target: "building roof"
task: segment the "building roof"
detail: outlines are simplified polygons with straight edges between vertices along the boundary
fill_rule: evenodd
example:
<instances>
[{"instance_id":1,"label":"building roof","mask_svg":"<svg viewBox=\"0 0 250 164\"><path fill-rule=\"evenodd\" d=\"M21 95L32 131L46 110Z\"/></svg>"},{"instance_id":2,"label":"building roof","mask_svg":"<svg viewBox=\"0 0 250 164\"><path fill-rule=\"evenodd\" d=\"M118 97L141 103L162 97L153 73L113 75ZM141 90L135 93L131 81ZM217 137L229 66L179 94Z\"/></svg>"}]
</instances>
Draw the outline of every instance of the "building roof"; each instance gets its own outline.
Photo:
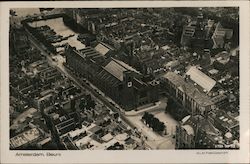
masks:
<instances>
[{"instance_id":1,"label":"building roof","mask_svg":"<svg viewBox=\"0 0 250 164\"><path fill-rule=\"evenodd\" d=\"M208 71L209 73L213 75L213 74L217 74L219 71L216 69L212 69Z\"/></svg>"},{"instance_id":2,"label":"building roof","mask_svg":"<svg viewBox=\"0 0 250 164\"><path fill-rule=\"evenodd\" d=\"M221 110L217 110L216 112L215 110L216 117L217 118L215 118L220 125L226 128L230 128L228 129L235 127L239 125L239 121L238 121L232 117L228 115L225 111Z\"/></svg>"},{"instance_id":3,"label":"building roof","mask_svg":"<svg viewBox=\"0 0 250 164\"><path fill-rule=\"evenodd\" d=\"M123 72L129 70L134 72L139 73L139 72L130 66L123 62L119 60L113 59L112 57L112 60L103 68L115 77L121 81L123 81Z\"/></svg>"},{"instance_id":4,"label":"building roof","mask_svg":"<svg viewBox=\"0 0 250 164\"><path fill-rule=\"evenodd\" d=\"M219 33L217 32L222 32L224 35L226 39L231 39L233 35L233 29L231 29L223 28L220 22L219 22L216 27L215 32L217 34Z\"/></svg>"},{"instance_id":5,"label":"building roof","mask_svg":"<svg viewBox=\"0 0 250 164\"><path fill-rule=\"evenodd\" d=\"M99 72L98 73L96 76L101 80L104 82L111 84L112 86L116 86L120 84L120 80L113 76L111 76L109 72L104 69Z\"/></svg>"},{"instance_id":6,"label":"building roof","mask_svg":"<svg viewBox=\"0 0 250 164\"><path fill-rule=\"evenodd\" d=\"M104 135L102 138L103 141L107 142L111 140L112 138L113 140L113 135L112 137L111 133L107 133L109 134Z\"/></svg>"},{"instance_id":7,"label":"building roof","mask_svg":"<svg viewBox=\"0 0 250 164\"><path fill-rule=\"evenodd\" d=\"M139 90L144 88L146 85L143 81L139 80L136 78L134 78L133 84L134 88Z\"/></svg>"},{"instance_id":8,"label":"building roof","mask_svg":"<svg viewBox=\"0 0 250 164\"><path fill-rule=\"evenodd\" d=\"M32 128L34 129L31 129L20 134L10 139L10 144L12 148L16 148L28 143L33 141L38 138L39 138L40 134L39 130L36 128Z\"/></svg>"},{"instance_id":9,"label":"building roof","mask_svg":"<svg viewBox=\"0 0 250 164\"><path fill-rule=\"evenodd\" d=\"M86 144L92 140L89 136L86 136L76 141L75 142L75 143L77 147L81 148L81 146Z\"/></svg>"},{"instance_id":10,"label":"building roof","mask_svg":"<svg viewBox=\"0 0 250 164\"><path fill-rule=\"evenodd\" d=\"M214 33L214 37L224 37L226 34L226 32L222 30L216 30Z\"/></svg>"},{"instance_id":11,"label":"building roof","mask_svg":"<svg viewBox=\"0 0 250 164\"><path fill-rule=\"evenodd\" d=\"M212 38L216 48L218 46L224 44L224 38L227 39L231 39L233 35L233 29L229 29L223 28L221 24L220 25L220 21L217 25L213 35Z\"/></svg>"},{"instance_id":12,"label":"building roof","mask_svg":"<svg viewBox=\"0 0 250 164\"><path fill-rule=\"evenodd\" d=\"M192 37L193 36L194 36L195 31L195 27L193 26L185 26L183 31L183 35Z\"/></svg>"},{"instance_id":13,"label":"building roof","mask_svg":"<svg viewBox=\"0 0 250 164\"><path fill-rule=\"evenodd\" d=\"M110 50L108 47L103 44L99 43L95 48L96 52L97 51L102 55L106 55Z\"/></svg>"},{"instance_id":14,"label":"building roof","mask_svg":"<svg viewBox=\"0 0 250 164\"><path fill-rule=\"evenodd\" d=\"M115 136L116 140L120 141L124 141L128 138L128 134L126 133L121 133L123 134L119 134Z\"/></svg>"},{"instance_id":15,"label":"building roof","mask_svg":"<svg viewBox=\"0 0 250 164\"><path fill-rule=\"evenodd\" d=\"M168 79L173 84L183 92L185 93L200 105L202 106L206 106L214 104L213 103L210 99L206 94L202 93L191 83L187 81L184 81L184 77L183 79L182 76L175 74L177 73L171 72L169 72L164 75L164 78Z\"/></svg>"},{"instance_id":16,"label":"building roof","mask_svg":"<svg viewBox=\"0 0 250 164\"><path fill-rule=\"evenodd\" d=\"M185 129L188 135L193 135L194 137L194 129L189 125L185 125L181 127L184 129Z\"/></svg>"},{"instance_id":17,"label":"building roof","mask_svg":"<svg viewBox=\"0 0 250 164\"><path fill-rule=\"evenodd\" d=\"M224 94L220 94L216 96L211 99L211 101L215 103L215 104L222 101L226 99L228 97Z\"/></svg>"},{"instance_id":18,"label":"building roof","mask_svg":"<svg viewBox=\"0 0 250 164\"><path fill-rule=\"evenodd\" d=\"M114 76L121 81L123 81L123 72L127 70L126 69L114 61L113 60L109 62L104 68L104 69Z\"/></svg>"},{"instance_id":19,"label":"building roof","mask_svg":"<svg viewBox=\"0 0 250 164\"><path fill-rule=\"evenodd\" d=\"M202 127L202 130L206 132L206 134L214 136L216 136L220 135L220 131L214 127L214 125L207 119L202 119L202 121L200 123L200 127Z\"/></svg>"},{"instance_id":20,"label":"building roof","mask_svg":"<svg viewBox=\"0 0 250 164\"><path fill-rule=\"evenodd\" d=\"M225 134L225 137L229 139L230 138L232 138L232 133L228 132Z\"/></svg>"},{"instance_id":21,"label":"building roof","mask_svg":"<svg viewBox=\"0 0 250 164\"><path fill-rule=\"evenodd\" d=\"M85 129L83 128L81 129L77 129L69 132L69 136L72 138L73 138L80 135L80 134L85 132Z\"/></svg>"},{"instance_id":22,"label":"building roof","mask_svg":"<svg viewBox=\"0 0 250 164\"><path fill-rule=\"evenodd\" d=\"M87 47L85 48L80 50L80 51L83 56L83 57L92 58L98 56L100 56L100 53L96 51L96 50L91 47Z\"/></svg>"},{"instance_id":23,"label":"building roof","mask_svg":"<svg viewBox=\"0 0 250 164\"><path fill-rule=\"evenodd\" d=\"M44 145L52 140L52 138L50 137L48 137L43 140L39 142L38 141L38 145Z\"/></svg>"},{"instance_id":24,"label":"building roof","mask_svg":"<svg viewBox=\"0 0 250 164\"><path fill-rule=\"evenodd\" d=\"M190 75L191 80L192 80L208 92L215 86L216 82L216 81L211 78L199 70L194 66L193 66L185 73L188 75Z\"/></svg>"},{"instance_id":25,"label":"building roof","mask_svg":"<svg viewBox=\"0 0 250 164\"><path fill-rule=\"evenodd\" d=\"M196 116L192 116L188 118L187 119L187 120L182 127L182 128L186 130L189 135L191 134L198 135L202 132L204 132L205 133L207 138L212 141L215 142L218 140L221 135L221 132L217 129L214 126L209 120L204 118L204 117L197 115ZM194 132L196 133L193 133L195 128L196 131L197 129L198 131Z\"/></svg>"},{"instance_id":26,"label":"building roof","mask_svg":"<svg viewBox=\"0 0 250 164\"><path fill-rule=\"evenodd\" d=\"M95 133L100 130L101 130L101 127L99 126L93 126L95 127L91 127L88 131L93 132L91 133Z\"/></svg>"},{"instance_id":27,"label":"building roof","mask_svg":"<svg viewBox=\"0 0 250 164\"><path fill-rule=\"evenodd\" d=\"M189 115L185 117L184 117L181 122L184 124L185 122L186 124L186 121L190 119L191 116Z\"/></svg>"},{"instance_id":28,"label":"building roof","mask_svg":"<svg viewBox=\"0 0 250 164\"><path fill-rule=\"evenodd\" d=\"M113 59L113 60L128 70L130 70L139 74L141 74L141 73L129 65L125 63L122 61L115 59Z\"/></svg>"},{"instance_id":29,"label":"building roof","mask_svg":"<svg viewBox=\"0 0 250 164\"><path fill-rule=\"evenodd\" d=\"M135 142L135 140L130 137L126 139L125 142L127 144L134 144Z\"/></svg>"},{"instance_id":30,"label":"building roof","mask_svg":"<svg viewBox=\"0 0 250 164\"><path fill-rule=\"evenodd\" d=\"M39 114L37 112L38 110L34 108L31 108L25 111L19 115L18 116L15 120L14 118L12 125L11 124L10 129L14 129L19 128L19 127L27 118L28 117L35 117L33 116L37 114L35 113Z\"/></svg>"}]
</instances>

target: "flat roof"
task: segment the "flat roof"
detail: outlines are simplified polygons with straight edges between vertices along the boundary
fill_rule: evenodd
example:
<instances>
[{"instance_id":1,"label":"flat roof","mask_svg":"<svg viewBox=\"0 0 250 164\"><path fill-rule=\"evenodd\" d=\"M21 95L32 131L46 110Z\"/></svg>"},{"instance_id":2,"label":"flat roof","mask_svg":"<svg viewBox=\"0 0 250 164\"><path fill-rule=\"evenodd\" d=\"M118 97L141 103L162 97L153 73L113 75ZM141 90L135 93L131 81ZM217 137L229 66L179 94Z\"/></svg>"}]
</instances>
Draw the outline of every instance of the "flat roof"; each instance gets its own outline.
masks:
<instances>
[{"instance_id":1,"label":"flat roof","mask_svg":"<svg viewBox=\"0 0 250 164\"><path fill-rule=\"evenodd\" d=\"M80 128L82 129L77 129L69 132L70 137L73 138L79 135L80 135L80 134L85 132L85 128Z\"/></svg>"},{"instance_id":2,"label":"flat roof","mask_svg":"<svg viewBox=\"0 0 250 164\"><path fill-rule=\"evenodd\" d=\"M11 147L16 148L21 146L27 143L31 142L36 139L39 138L40 134L39 130L37 128L33 128L31 129L26 131L10 139L10 143Z\"/></svg>"}]
</instances>

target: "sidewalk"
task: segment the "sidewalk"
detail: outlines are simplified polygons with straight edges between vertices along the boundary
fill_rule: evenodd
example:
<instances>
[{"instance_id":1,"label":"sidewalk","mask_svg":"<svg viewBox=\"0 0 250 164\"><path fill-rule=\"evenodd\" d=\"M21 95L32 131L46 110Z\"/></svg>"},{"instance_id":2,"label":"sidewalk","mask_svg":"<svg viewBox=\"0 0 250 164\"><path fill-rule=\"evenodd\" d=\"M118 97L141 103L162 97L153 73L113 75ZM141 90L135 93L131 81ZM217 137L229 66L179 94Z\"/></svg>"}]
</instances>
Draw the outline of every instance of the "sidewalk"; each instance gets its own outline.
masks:
<instances>
[{"instance_id":1,"label":"sidewalk","mask_svg":"<svg viewBox=\"0 0 250 164\"><path fill-rule=\"evenodd\" d=\"M160 107L164 107L166 104L165 102L160 101L156 102L153 106L153 103L151 106L144 108L140 109L142 110L137 111L133 110L126 112L125 111L125 116L135 116L145 112L153 111L162 108Z\"/></svg>"}]
</instances>

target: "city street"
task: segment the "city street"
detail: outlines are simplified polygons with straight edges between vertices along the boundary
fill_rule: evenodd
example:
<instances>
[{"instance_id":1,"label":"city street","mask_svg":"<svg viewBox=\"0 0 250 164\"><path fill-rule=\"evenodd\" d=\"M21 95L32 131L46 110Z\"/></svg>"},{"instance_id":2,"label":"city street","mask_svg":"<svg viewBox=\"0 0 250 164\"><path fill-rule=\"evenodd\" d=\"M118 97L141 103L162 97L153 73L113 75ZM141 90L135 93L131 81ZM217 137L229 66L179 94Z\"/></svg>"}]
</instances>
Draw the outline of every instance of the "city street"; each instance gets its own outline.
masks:
<instances>
[{"instance_id":1,"label":"city street","mask_svg":"<svg viewBox=\"0 0 250 164\"><path fill-rule=\"evenodd\" d=\"M133 123L134 122L129 121L124 115L124 113L119 110L119 108L114 107L113 102L111 105L110 100L109 100L104 96L102 94L98 94L91 86L80 80L69 70L63 65L63 63L65 60L62 56L58 54L58 55L53 54L49 55L45 50L45 46L40 43L27 31L28 34L30 38L31 43L37 48L47 57L48 63L52 66L56 67L59 71L73 81L80 87L84 90L85 90L89 91L96 101L102 102L104 104L108 107L115 112L119 113L120 116L122 120L126 122L132 129L135 127ZM53 58L56 58L55 62L52 58L52 56L54 56Z\"/></svg>"},{"instance_id":2,"label":"city street","mask_svg":"<svg viewBox=\"0 0 250 164\"><path fill-rule=\"evenodd\" d=\"M19 8L13 7L7 12L9 25L9 52L9 96L10 150L50 149L59 150L92 150L96 149L109 150L162 150L185 149L207 149L226 148L239 149L240 133L240 89L240 50L239 39L240 35L239 7L196 7L192 8L180 7L156 7L125 9L127 8L69 8L58 7L52 8ZM40 133L33 134L33 138L26 135L30 133L29 127Z\"/></svg>"},{"instance_id":3,"label":"city street","mask_svg":"<svg viewBox=\"0 0 250 164\"><path fill-rule=\"evenodd\" d=\"M135 116L125 116L123 112L111 104L109 100L103 95L102 94L98 94L91 86L80 80L62 64L65 62L65 58L58 54L57 55L53 54L51 56L44 50L44 46L37 42L34 37L30 34L31 41L41 52L47 56L48 62L50 65L55 67L66 76L70 79L72 80L79 86L83 89L89 91L93 97L95 97L96 101L102 102L104 104L112 110L119 113L123 121L125 121L132 129L136 127L136 128L141 130L142 134L148 138L148 140L144 143L152 149L173 149L174 147L174 143L171 135L165 136L163 137L158 134L157 134L147 127L140 121L142 114L142 113L139 114ZM165 100L163 100L165 99L161 100L159 106L156 106L157 109L150 109L150 111L153 111L157 113L156 116L160 118L164 117L163 114L165 115L164 110L166 106ZM174 123L173 119L171 117L167 116L162 120L164 123L169 122ZM173 126L169 126L167 123L167 131L173 131ZM161 110L160 114L156 111Z\"/></svg>"}]
</instances>

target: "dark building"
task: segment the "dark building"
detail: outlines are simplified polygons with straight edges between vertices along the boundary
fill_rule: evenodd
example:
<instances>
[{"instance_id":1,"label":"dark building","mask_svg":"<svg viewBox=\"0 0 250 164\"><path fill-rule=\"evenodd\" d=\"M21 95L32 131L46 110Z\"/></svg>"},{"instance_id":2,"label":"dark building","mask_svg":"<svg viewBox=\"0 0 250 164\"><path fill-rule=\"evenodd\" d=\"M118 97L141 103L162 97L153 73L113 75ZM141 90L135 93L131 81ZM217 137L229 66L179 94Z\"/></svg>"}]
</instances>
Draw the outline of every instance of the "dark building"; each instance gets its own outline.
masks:
<instances>
[{"instance_id":1,"label":"dark building","mask_svg":"<svg viewBox=\"0 0 250 164\"><path fill-rule=\"evenodd\" d=\"M194 148L203 149L226 148L235 149L239 148L238 142L239 138L238 134L236 133L239 129L238 122L226 116L224 112L220 110L215 111L217 112L212 112L210 117L203 117L199 115L193 116L185 116L180 123L176 128L176 149L192 149ZM233 129L229 131L229 127Z\"/></svg>"},{"instance_id":2,"label":"dark building","mask_svg":"<svg viewBox=\"0 0 250 164\"><path fill-rule=\"evenodd\" d=\"M176 127L176 149L185 149L202 148L200 149L209 148L217 148L219 144L220 145L225 145L224 141L225 142L220 131L214 127L210 120L198 115L193 117L187 116L181 121L181 124Z\"/></svg>"},{"instance_id":3,"label":"dark building","mask_svg":"<svg viewBox=\"0 0 250 164\"><path fill-rule=\"evenodd\" d=\"M205 23L204 20L202 12L202 9L199 10L199 14L196 18L196 20L192 21L186 26L183 27L183 32L181 38L181 45L190 47L196 51L199 51L204 49L205 48L212 48L210 35L213 24L213 21L211 24L211 20Z\"/></svg>"},{"instance_id":4,"label":"dark building","mask_svg":"<svg viewBox=\"0 0 250 164\"><path fill-rule=\"evenodd\" d=\"M66 49L66 62L68 66L72 69L78 74L86 78L95 85L107 95L111 98L122 107L126 110L130 110L136 108L145 104L156 102L158 99L158 86L159 82L155 81L150 81L146 82L142 80L143 77L141 73L125 63L119 60L113 58L109 58L101 54L94 49L90 47L77 51L69 45Z\"/></svg>"},{"instance_id":5,"label":"dark building","mask_svg":"<svg viewBox=\"0 0 250 164\"><path fill-rule=\"evenodd\" d=\"M228 115L225 111L221 110L215 110L217 111L210 112L209 117L213 123L216 127L217 128L224 134L228 133L229 131L232 135L232 138L235 139L239 140L239 121L238 121L234 118Z\"/></svg>"}]
</instances>

